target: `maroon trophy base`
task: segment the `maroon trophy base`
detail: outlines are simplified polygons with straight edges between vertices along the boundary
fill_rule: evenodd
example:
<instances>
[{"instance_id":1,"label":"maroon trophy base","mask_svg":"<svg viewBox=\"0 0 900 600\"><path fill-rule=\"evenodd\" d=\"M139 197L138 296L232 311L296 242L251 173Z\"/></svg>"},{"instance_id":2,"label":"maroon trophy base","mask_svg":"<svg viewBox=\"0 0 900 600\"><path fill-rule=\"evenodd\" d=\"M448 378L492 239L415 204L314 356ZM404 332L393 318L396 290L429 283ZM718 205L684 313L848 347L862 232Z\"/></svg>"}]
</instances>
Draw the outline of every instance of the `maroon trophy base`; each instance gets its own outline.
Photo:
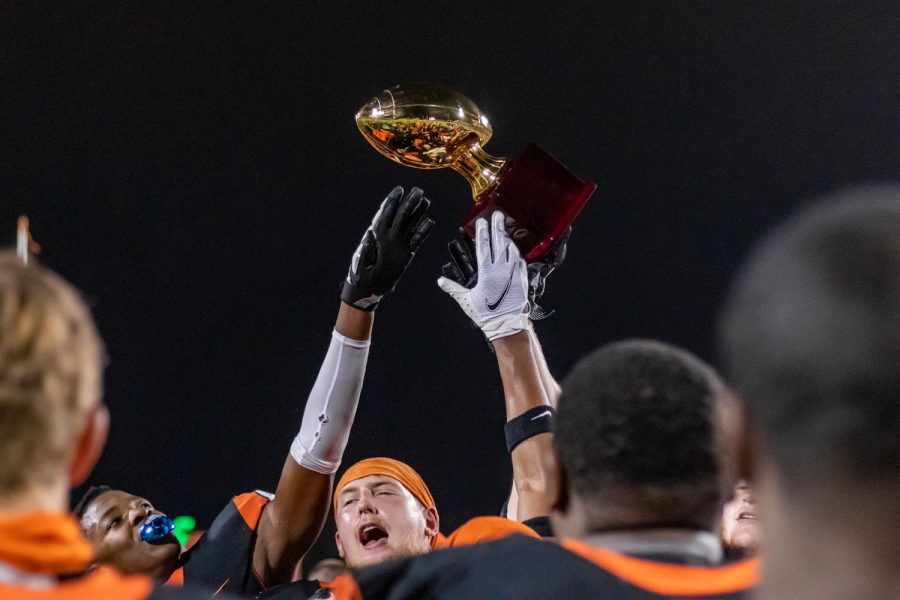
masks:
<instances>
[{"instance_id":1,"label":"maroon trophy base","mask_svg":"<svg viewBox=\"0 0 900 600\"><path fill-rule=\"evenodd\" d=\"M507 216L507 232L519 248L522 255L527 262L537 262L550 251L576 218L597 187L595 183L581 180L544 150L535 144L529 144L516 154L510 157L498 173L497 182L476 198L476 203L464 216L463 227L470 236L474 237L476 219L483 217L489 219L493 211L500 210Z\"/></svg>"}]
</instances>

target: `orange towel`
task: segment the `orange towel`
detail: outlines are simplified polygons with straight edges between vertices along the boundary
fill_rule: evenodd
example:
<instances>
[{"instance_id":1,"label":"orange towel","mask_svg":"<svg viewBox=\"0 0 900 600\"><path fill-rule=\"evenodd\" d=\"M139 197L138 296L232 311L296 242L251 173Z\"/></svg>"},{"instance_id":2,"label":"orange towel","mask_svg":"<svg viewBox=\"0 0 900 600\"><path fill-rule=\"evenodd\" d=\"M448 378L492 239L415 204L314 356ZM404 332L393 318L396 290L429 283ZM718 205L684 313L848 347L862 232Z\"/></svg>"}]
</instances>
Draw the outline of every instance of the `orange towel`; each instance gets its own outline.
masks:
<instances>
[{"instance_id":1,"label":"orange towel","mask_svg":"<svg viewBox=\"0 0 900 600\"><path fill-rule=\"evenodd\" d=\"M79 525L71 515L46 512L35 512L26 514L0 513L0 561L30 573L61 574L81 572L88 568L94 559L92 548L83 538Z\"/></svg>"}]
</instances>

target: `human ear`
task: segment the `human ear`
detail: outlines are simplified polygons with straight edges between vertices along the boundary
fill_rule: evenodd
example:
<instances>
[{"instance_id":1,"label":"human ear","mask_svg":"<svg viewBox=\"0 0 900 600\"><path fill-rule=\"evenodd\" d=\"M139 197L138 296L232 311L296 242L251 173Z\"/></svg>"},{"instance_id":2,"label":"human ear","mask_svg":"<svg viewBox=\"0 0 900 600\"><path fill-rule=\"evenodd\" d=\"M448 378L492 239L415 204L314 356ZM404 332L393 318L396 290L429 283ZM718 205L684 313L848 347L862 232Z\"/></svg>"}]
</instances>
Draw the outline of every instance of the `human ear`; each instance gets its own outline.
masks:
<instances>
[{"instance_id":1,"label":"human ear","mask_svg":"<svg viewBox=\"0 0 900 600\"><path fill-rule=\"evenodd\" d=\"M335 541L340 558L343 559L345 558L345 552L341 541L339 532L335 532Z\"/></svg>"},{"instance_id":2,"label":"human ear","mask_svg":"<svg viewBox=\"0 0 900 600\"><path fill-rule=\"evenodd\" d=\"M435 507L429 507L424 510L425 524L425 533L427 537L432 538L439 534L439 515Z\"/></svg>"},{"instance_id":3,"label":"human ear","mask_svg":"<svg viewBox=\"0 0 900 600\"><path fill-rule=\"evenodd\" d=\"M87 479L99 459L106 441L109 427L109 412L107 407L101 403L88 414L84 427L79 435L74 454L70 463L68 471L70 487L78 486Z\"/></svg>"}]
</instances>

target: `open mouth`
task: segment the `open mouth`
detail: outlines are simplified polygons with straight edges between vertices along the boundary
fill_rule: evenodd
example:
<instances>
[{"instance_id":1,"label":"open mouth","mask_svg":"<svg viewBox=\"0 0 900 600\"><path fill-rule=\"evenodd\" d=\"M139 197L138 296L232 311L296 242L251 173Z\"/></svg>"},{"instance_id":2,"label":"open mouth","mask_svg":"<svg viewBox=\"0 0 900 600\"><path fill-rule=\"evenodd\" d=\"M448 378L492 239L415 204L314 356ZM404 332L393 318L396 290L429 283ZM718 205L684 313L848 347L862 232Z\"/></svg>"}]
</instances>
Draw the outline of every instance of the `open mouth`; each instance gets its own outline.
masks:
<instances>
[{"instance_id":1,"label":"open mouth","mask_svg":"<svg viewBox=\"0 0 900 600\"><path fill-rule=\"evenodd\" d=\"M363 547L367 549L372 549L387 544L388 534L381 526L374 524L362 525L358 533L358 538Z\"/></svg>"},{"instance_id":2,"label":"open mouth","mask_svg":"<svg viewBox=\"0 0 900 600\"><path fill-rule=\"evenodd\" d=\"M754 513L750 512L741 512L738 516L738 520L758 520L758 516Z\"/></svg>"}]
</instances>

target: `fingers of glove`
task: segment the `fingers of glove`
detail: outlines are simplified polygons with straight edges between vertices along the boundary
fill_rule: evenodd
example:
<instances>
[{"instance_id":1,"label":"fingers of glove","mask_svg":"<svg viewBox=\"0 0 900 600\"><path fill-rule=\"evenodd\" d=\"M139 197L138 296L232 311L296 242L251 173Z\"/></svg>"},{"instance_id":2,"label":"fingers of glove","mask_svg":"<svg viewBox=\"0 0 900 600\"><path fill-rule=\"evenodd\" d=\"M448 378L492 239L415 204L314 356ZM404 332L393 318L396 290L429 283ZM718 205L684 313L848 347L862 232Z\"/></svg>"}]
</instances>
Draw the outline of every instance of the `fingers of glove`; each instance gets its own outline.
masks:
<instances>
[{"instance_id":1,"label":"fingers of glove","mask_svg":"<svg viewBox=\"0 0 900 600\"><path fill-rule=\"evenodd\" d=\"M469 290L451 279L441 276L437 281L438 286L445 292L454 297L467 294Z\"/></svg>"},{"instance_id":2,"label":"fingers of glove","mask_svg":"<svg viewBox=\"0 0 900 600\"><path fill-rule=\"evenodd\" d=\"M468 244L465 240L457 239L453 239L448 244L449 251L454 264L461 276L460 283L467 285L469 281L475 278L477 273L475 261Z\"/></svg>"},{"instance_id":3,"label":"fingers of glove","mask_svg":"<svg viewBox=\"0 0 900 600\"><path fill-rule=\"evenodd\" d=\"M377 260L377 244L376 237L372 229L368 229L359 248L359 256L358 265L354 268L354 272L370 267L374 266Z\"/></svg>"},{"instance_id":4,"label":"fingers of glove","mask_svg":"<svg viewBox=\"0 0 900 600\"><path fill-rule=\"evenodd\" d=\"M350 272L352 274L354 274L358 271L360 259L364 245L367 241L368 235L371 229L367 229L360 241L353 254L351 259Z\"/></svg>"},{"instance_id":5,"label":"fingers of glove","mask_svg":"<svg viewBox=\"0 0 900 600\"><path fill-rule=\"evenodd\" d=\"M507 240L503 255L505 260L509 263L515 262L521 260L521 255L517 245L507 236L506 238Z\"/></svg>"},{"instance_id":6,"label":"fingers of glove","mask_svg":"<svg viewBox=\"0 0 900 600\"><path fill-rule=\"evenodd\" d=\"M494 262L500 260L505 250L510 243L510 239L506 233L505 228L505 215L500 211L495 211L491 218L491 235L492 253Z\"/></svg>"},{"instance_id":7,"label":"fingers of glove","mask_svg":"<svg viewBox=\"0 0 900 600\"><path fill-rule=\"evenodd\" d=\"M386 197L374 218L372 224L372 228L383 231L390 227L394 220L396 211L404 192L402 186L396 186Z\"/></svg>"},{"instance_id":8,"label":"fingers of glove","mask_svg":"<svg viewBox=\"0 0 900 600\"><path fill-rule=\"evenodd\" d=\"M430 233L436 221L426 217L421 219L411 235L409 242L409 250L413 253L415 253Z\"/></svg>"},{"instance_id":9,"label":"fingers of glove","mask_svg":"<svg viewBox=\"0 0 900 600\"><path fill-rule=\"evenodd\" d=\"M520 258L520 253L517 247L509 236L506 231L506 224L509 220L501 211L495 211L492 216L491 225L491 240L493 257L494 263L498 263L511 264Z\"/></svg>"},{"instance_id":10,"label":"fingers of glove","mask_svg":"<svg viewBox=\"0 0 900 600\"><path fill-rule=\"evenodd\" d=\"M476 231L475 240L476 262L480 271L483 265L492 263L491 246L491 239L487 220L483 218L476 219L475 228Z\"/></svg>"},{"instance_id":11,"label":"fingers of glove","mask_svg":"<svg viewBox=\"0 0 900 600\"><path fill-rule=\"evenodd\" d=\"M529 282L529 288L531 296L535 299L540 298L544 291L546 278L553 269L548 264L541 262L534 262L527 265L527 275Z\"/></svg>"},{"instance_id":12,"label":"fingers of glove","mask_svg":"<svg viewBox=\"0 0 900 600\"><path fill-rule=\"evenodd\" d=\"M522 292L527 301L529 286L527 268L525 261L518 256L518 251L514 244L511 244L516 251L516 258L517 266L515 272L513 284L514 283Z\"/></svg>"},{"instance_id":13,"label":"fingers of glove","mask_svg":"<svg viewBox=\"0 0 900 600\"><path fill-rule=\"evenodd\" d=\"M565 260L567 252L567 243L572 232L572 227L570 226L561 237L551 254L552 258L548 261L551 265L551 270L561 265Z\"/></svg>"},{"instance_id":14,"label":"fingers of glove","mask_svg":"<svg viewBox=\"0 0 900 600\"><path fill-rule=\"evenodd\" d=\"M431 202L426 197L422 196L420 201L409 216L403 229L399 230L405 237L404 239L411 239L418 229L422 221L426 219L425 216L430 207Z\"/></svg>"},{"instance_id":15,"label":"fingers of glove","mask_svg":"<svg viewBox=\"0 0 900 600\"><path fill-rule=\"evenodd\" d=\"M567 244L563 244L557 251L553 263L553 267L554 269L562 265L566 257L567 253Z\"/></svg>"},{"instance_id":16,"label":"fingers of glove","mask_svg":"<svg viewBox=\"0 0 900 600\"><path fill-rule=\"evenodd\" d=\"M460 235L460 239L466 250L467 255L469 258L468 262L472 267L473 271L471 276L473 283L477 278L477 272L476 245L475 240L467 234L463 228L459 228Z\"/></svg>"},{"instance_id":17,"label":"fingers of glove","mask_svg":"<svg viewBox=\"0 0 900 600\"><path fill-rule=\"evenodd\" d=\"M558 247L562 248L562 247L566 245L571 235L573 230L572 226L569 226L559 239L558 243Z\"/></svg>"},{"instance_id":18,"label":"fingers of glove","mask_svg":"<svg viewBox=\"0 0 900 600\"><path fill-rule=\"evenodd\" d=\"M401 236L411 228L411 224L416 222L411 218L423 200L423 193L421 189L417 187L413 187L403 198L400 203L390 227L393 234Z\"/></svg>"},{"instance_id":19,"label":"fingers of glove","mask_svg":"<svg viewBox=\"0 0 900 600\"><path fill-rule=\"evenodd\" d=\"M452 262L447 263L442 266L442 276L462 285L465 285L465 279L455 263L451 261Z\"/></svg>"}]
</instances>

